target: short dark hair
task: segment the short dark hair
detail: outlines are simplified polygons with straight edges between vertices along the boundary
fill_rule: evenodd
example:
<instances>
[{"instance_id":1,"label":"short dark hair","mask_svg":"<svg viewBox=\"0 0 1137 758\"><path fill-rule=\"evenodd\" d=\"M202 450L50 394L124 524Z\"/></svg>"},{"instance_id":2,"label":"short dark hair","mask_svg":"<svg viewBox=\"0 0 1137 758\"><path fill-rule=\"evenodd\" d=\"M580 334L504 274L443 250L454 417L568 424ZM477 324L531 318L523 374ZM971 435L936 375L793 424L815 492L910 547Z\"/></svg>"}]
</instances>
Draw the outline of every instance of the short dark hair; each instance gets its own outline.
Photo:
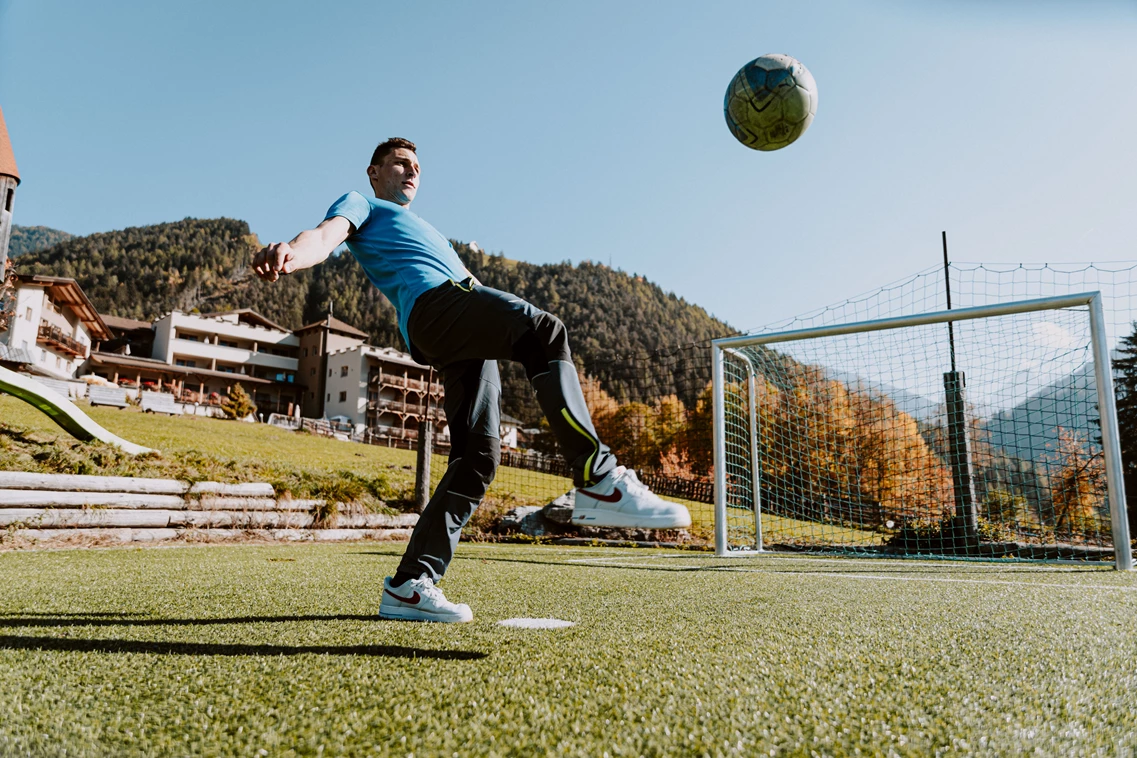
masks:
<instances>
[{"instance_id":1,"label":"short dark hair","mask_svg":"<svg viewBox=\"0 0 1137 758\"><path fill-rule=\"evenodd\" d=\"M396 149L403 148L407 149L413 152L417 152L415 144L407 139L396 137L392 137L383 142L378 145L373 153L371 160L370 165L381 165L385 157Z\"/></svg>"}]
</instances>

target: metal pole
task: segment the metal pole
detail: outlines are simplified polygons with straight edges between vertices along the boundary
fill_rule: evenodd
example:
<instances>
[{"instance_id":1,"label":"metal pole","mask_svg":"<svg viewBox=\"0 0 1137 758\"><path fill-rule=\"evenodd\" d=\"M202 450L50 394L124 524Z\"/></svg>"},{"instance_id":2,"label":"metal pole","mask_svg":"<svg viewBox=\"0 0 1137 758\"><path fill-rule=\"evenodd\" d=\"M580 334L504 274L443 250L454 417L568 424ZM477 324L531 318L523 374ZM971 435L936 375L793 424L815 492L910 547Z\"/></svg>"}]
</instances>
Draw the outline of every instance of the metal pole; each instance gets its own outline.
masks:
<instances>
[{"instance_id":1,"label":"metal pole","mask_svg":"<svg viewBox=\"0 0 1137 758\"><path fill-rule=\"evenodd\" d=\"M422 513L430 499L431 468L433 449L433 423L430 412L431 408L430 388L433 380L433 367L428 371L427 390L425 401L425 414L419 425L419 436L417 442L416 461L415 503L417 512Z\"/></svg>"},{"instance_id":2,"label":"metal pole","mask_svg":"<svg viewBox=\"0 0 1137 758\"><path fill-rule=\"evenodd\" d=\"M1100 293L1094 293L1089 305L1096 385L1101 425L1102 442L1108 487L1112 533L1115 555L1116 570L1133 571L1134 565L1126 512L1127 507L1120 450L1118 425L1103 307Z\"/></svg>"},{"instance_id":3,"label":"metal pole","mask_svg":"<svg viewBox=\"0 0 1137 758\"><path fill-rule=\"evenodd\" d=\"M966 537L970 540L976 538L978 531L978 512L973 503L969 447L967 438L964 393L965 377L957 371L956 354L954 339L954 322L947 321L951 372L944 375L946 418L949 447L949 460L952 471L956 518L962 521ZM942 239L947 311L951 312L950 266L947 244L946 231L942 231Z\"/></svg>"},{"instance_id":4,"label":"metal pole","mask_svg":"<svg viewBox=\"0 0 1137 758\"><path fill-rule=\"evenodd\" d=\"M723 367L724 356L722 350L715 346L712 352L713 390L714 399L713 406L715 526L715 551L717 556L723 557L729 554L727 537L726 470L724 390Z\"/></svg>"},{"instance_id":5,"label":"metal pole","mask_svg":"<svg viewBox=\"0 0 1137 758\"><path fill-rule=\"evenodd\" d=\"M761 500L760 477L761 476L756 406L756 375L752 362L748 359L746 364L749 378L748 389L751 466L752 494L752 501L755 524L755 550L763 551L763 541L761 517Z\"/></svg>"},{"instance_id":6,"label":"metal pole","mask_svg":"<svg viewBox=\"0 0 1137 758\"><path fill-rule=\"evenodd\" d=\"M949 463L952 473L956 519L961 523L965 536L973 542L978 536L978 509L974 503L969 444L967 432L965 394L965 377L961 372L953 371L944 374L946 420Z\"/></svg>"},{"instance_id":7,"label":"metal pole","mask_svg":"<svg viewBox=\"0 0 1137 758\"><path fill-rule=\"evenodd\" d=\"M946 231L942 232L945 283L947 310L952 311L950 288L950 267L949 263L946 236ZM956 372L956 358L955 351L953 321L947 321L948 329L951 370L953 374Z\"/></svg>"}]
</instances>

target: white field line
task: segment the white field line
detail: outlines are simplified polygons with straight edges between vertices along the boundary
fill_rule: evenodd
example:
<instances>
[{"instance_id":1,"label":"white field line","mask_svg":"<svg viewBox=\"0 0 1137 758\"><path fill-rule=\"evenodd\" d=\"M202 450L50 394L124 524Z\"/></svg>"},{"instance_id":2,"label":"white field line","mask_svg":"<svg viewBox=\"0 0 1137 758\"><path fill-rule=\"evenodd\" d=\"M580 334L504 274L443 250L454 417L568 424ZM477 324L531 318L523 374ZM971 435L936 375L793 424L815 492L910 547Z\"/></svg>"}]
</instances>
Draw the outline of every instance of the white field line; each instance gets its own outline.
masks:
<instances>
[{"instance_id":1,"label":"white field line","mask_svg":"<svg viewBox=\"0 0 1137 758\"><path fill-rule=\"evenodd\" d=\"M751 555L722 557L709 554L675 553L671 554L631 556L627 555L610 556L603 558L583 558L566 560L567 563L597 563L613 561L647 561L671 558L678 558L726 561L747 561L754 558L758 558L785 563L801 564L832 563L848 565L863 561L874 566L917 567L933 567L978 573L1028 570L1032 573L1084 573L1113 571L1112 566L1086 566L1074 564L1070 566L1033 566L1023 563L1005 565L923 558L898 559L894 558L834 558L793 556L770 552Z\"/></svg>"},{"instance_id":2,"label":"white field line","mask_svg":"<svg viewBox=\"0 0 1137 758\"><path fill-rule=\"evenodd\" d=\"M1077 590L1100 590L1130 592L1137 592L1137 586L1120 586L1089 584L1061 584L1049 582L1032 582L995 579L977 579L934 577L903 577L888 575L796 571L767 568L732 566L670 565L666 568L673 570L697 570L838 578L863 580L977 584ZM609 568L644 568L644 561L665 558L690 558L690 556L672 554L657 556L614 556L603 558L590 558L574 559L566 562ZM841 562L843 559L816 559L818 561ZM815 559L802 559L796 562L811 562ZM780 561L788 559L774 558Z\"/></svg>"},{"instance_id":3,"label":"white field line","mask_svg":"<svg viewBox=\"0 0 1137 758\"><path fill-rule=\"evenodd\" d=\"M783 571L734 567L709 567L705 570L787 575L832 577L864 580L899 581L945 583L958 583L1013 586L1053 589L1088 590L1102 590L1132 592L1137 592L1137 586L1119 586L1088 584L1061 584L1046 582L1023 582L1004 580L992 580L926 577L903 577L863 574L822 573L795 571Z\"/></svg>"}]
</instances>

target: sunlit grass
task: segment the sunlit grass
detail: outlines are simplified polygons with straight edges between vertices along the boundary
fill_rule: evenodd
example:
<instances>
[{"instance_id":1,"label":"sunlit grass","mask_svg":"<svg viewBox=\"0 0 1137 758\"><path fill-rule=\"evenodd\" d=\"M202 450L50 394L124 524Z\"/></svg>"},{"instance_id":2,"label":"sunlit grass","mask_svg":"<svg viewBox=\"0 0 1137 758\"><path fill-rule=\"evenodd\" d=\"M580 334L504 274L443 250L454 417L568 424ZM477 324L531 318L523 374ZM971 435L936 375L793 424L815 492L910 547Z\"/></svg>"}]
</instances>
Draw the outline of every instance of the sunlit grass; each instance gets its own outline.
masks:
<instances>
[{"instance_id":1,"label":"sunlit grass","mask_svg":"<svg viewBox=\"0 0 1137 758\"><path fill-rule=\"evenodd\" d=\"M973 566L781 557L718 559L705 553L463 544L444 584L447 595L474 608L472 624L434 625L379 621L380 580L394 571L403 546L354 544L20 552L0 553L0 755L148 756L217 755L648 755L1128 755L1137 745L1131 651L1137 635L1137 585L1131 575L1098 569ZM551 617L576 622L572 628L549 631L504 628L496 622L513 617Z\"/></svg>"},{"instance_id":2,"label":"sunlit grass","mask_svg":"<svg viewBox=\"0 0 1137 758\"><path fill-rule=\"evenodd\" d=\"M36 471L65 471L84 466L90 467L75 473L95 473L236 481L267 480L302 488L306 479L328 477L343 480L345 474L381 482L388 499L406 504L413 498L415 451L348 442L251 423L192 416L172 417L127 409L81 406L101 425L125 439L160 451L160 455L133 459L105 446L76 443L39 411L9 396L0 395L0 429L19 430L43 450L34 453L35 446L0 433L0 467ZM572 481L567 477L502 466L492 484L477 523L485 526L489 518L518 505L542 506L572 489ZM765 544L815 538L833 545L878 545L882 539L879 533L764 514L763 523ZM705 543L713 542L714 507L710 504L675 498L666 498L687 506L692 516L691 535ZM753 519L748 512L730 511L732 540L745 542L753 539ZM434 455L431 468L433 489L446 471L446 455Z\"/></svg>"}]
</instances>

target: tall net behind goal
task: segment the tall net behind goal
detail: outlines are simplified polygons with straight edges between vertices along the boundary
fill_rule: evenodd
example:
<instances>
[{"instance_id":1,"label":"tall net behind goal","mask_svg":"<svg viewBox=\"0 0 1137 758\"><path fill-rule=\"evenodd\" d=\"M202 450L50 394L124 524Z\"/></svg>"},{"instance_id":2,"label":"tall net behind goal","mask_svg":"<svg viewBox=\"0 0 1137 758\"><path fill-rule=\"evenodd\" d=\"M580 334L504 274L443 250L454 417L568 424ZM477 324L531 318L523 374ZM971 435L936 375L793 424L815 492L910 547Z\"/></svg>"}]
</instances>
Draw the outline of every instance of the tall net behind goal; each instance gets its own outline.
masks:
<instances>
[{"instance_id":1,"label":"tall net behind goal","mask_svg":"<svg viewBox=\"0 0 1137 758\"><path fill-rule=\"evenodd\" d=\"M807 551L992 558L1114 560L1114 544L1129 545L1124 510L1111 510L1112 502L1124 503L1101 297L1095 293L716 340L714 344L716 543L719 554L775 547ZM1119 567L1131 568L1131 552L1123 549L1115 556Z\"/></svg>"},{"instance_id":2,"label":"tall net behind goal","mask_svg":"<svg viewBox=\"0 0 1137 758\"><path fill-rule=\"evenodd\" d=\"M569 537L634 539L706 545L713 541L715 524L711 368L711 338L736 334L726 328L702 341L677 341L676 333L692 334L691 328L661 323L654 342L629 344L620 334L596 333L582 327L570 332L586 399L602 439L661 496L684 503L695 522L685 533L608 534L601 530L574 530L547 523L503 524L501 517L519 507L541 508L572 491L573 483L520 366L501 361L503 387L502 465L483 506L474 514L474 527L483 531L511 535L535 525L545 538ZM969 307L1100 290L1110 346L1132 332L1137 315L1137 263L1113 264L957 264L933 267L881 288L750 333L754 337L787 330L836 326L852 322L928 313L944 309L945 274L950 277L953 305ZM1029 394L1042 385L1037 382L1013 386L1023 402L1002 412L1008 423L1030 415L1037 423L1017 438L1039 440L1034 457L1015 447L1007 455L1021 459L1023 471L998 474L1014 486L991 487L998 499L1003 491L1017 493L1023 500L1010 499L1009 510L1041 499L1045 517L1051 481L1035 474L1052 470L1061 451L1045 448L1058 442L1060 433L1093 443L1098 432L1092 421L1053 411L1047 398L1088 408L1084 400L1068 401L1043 385L1038 397ZM977 341L960 331L958 369L966 379L963 396L970 407L978 401L978 375L964 360ZM939 391L927 402L945 403L942 374L951 368L942 346L927 363L943 360L949 365L928 370ZM446 469L446 447L439 444L431 471L434 485ZM989 445L1014 435L993 428ZM973 487L981 506L988 490L982 481ZM535 300L535 304L558 314L560 305ZM901 406L923 429L926 419ZM985 451L982 438L971 449L973 457ZM880 540L889 537L870 530ZM1056 535L1051 543L1064 542Z\"/></svg>"}]
</instances>

